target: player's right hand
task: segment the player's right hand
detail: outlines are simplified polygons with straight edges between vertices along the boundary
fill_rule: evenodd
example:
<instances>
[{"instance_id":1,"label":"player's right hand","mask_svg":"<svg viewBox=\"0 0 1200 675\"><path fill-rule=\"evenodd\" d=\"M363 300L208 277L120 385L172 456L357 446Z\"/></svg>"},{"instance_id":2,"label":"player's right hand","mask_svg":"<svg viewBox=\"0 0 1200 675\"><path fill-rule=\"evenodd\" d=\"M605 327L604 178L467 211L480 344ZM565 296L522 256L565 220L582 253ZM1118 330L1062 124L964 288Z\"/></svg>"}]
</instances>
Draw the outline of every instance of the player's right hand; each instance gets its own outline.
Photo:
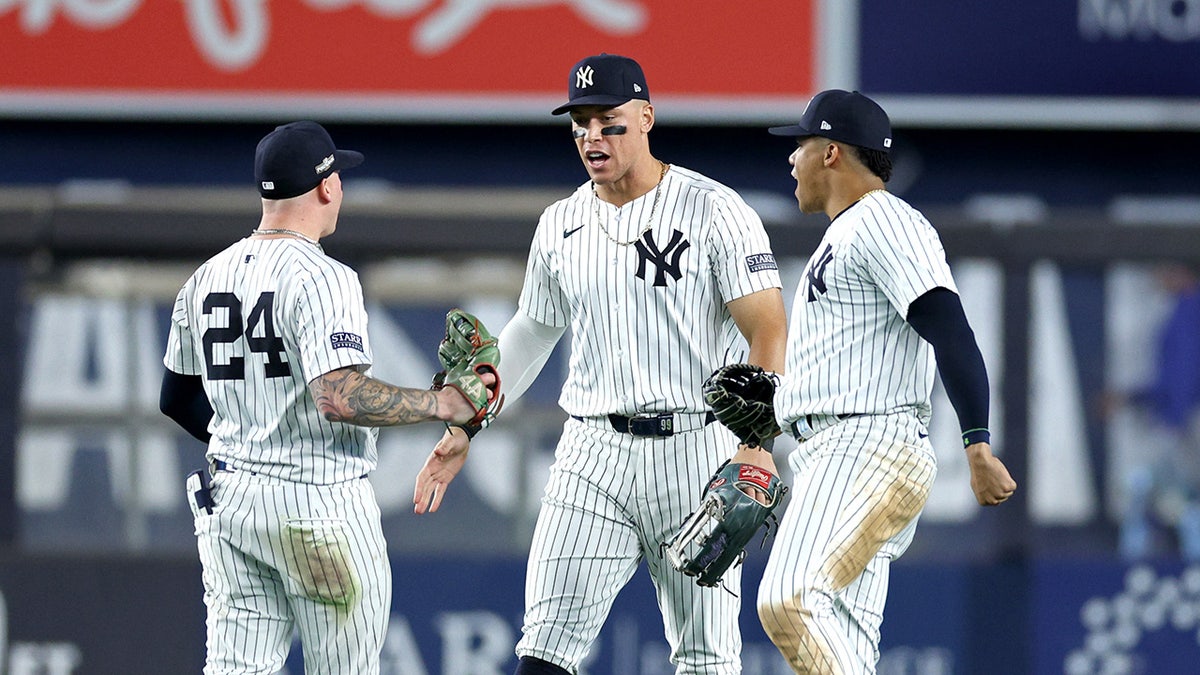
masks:
<instances>
[{"instance_id":1,"label":"player's right hand","mask_svg":"<svg viewBox=\"0 0 1200 675\"><path fill-rule=\"evenodd\" d=\"M449 483L454 479L464 466L467 458L470 442L466 434L462 429L450 428L438 442L418 474L414 491L414 513L421 514L436 512L439 508Z\"/></svg>"}]
</instances>

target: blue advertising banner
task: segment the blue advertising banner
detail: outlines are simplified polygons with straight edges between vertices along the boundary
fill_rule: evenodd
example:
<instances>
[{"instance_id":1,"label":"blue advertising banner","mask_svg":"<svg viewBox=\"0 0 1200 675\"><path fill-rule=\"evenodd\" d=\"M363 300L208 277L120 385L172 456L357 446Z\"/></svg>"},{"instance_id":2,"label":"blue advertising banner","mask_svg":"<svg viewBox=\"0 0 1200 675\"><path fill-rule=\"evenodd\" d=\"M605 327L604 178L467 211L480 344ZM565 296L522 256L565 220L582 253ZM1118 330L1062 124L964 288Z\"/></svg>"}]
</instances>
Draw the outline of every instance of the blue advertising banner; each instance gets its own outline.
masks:
<instances>
[{"instance_id":1,"label":"blue advertising banner","mask_svg":"<svg viewBox=\"0 0 1200 675\"><path fill-rule=\"evenodd\" d=\"M860 86L864 91L890 95L1107 97L1183 98L1200 96L1200 3L1168 0L1075 0L1067 2L1042 2L1032 0L998 3L957 3L926 0L899 3L882 0L860 0Z\"/></svg>"},{"instance_id":2,"label":"blue advertising banner","mask_svg":"<svg viewBox=\"0 0 1200 675\"><path fill-rule=\"evenodd\" d=\"M392 615L382 657L381 675L508 675L517 665L513 649L520 636L525 564L520 558L489 559L393 558L394 588ZM880 667L881 673L971 673L964 650L970 627L967 621L969 568L965 566L898 566L894 569L892 603L884 620ZM619 595L583 670L589 675L674 675L654 591L644 565ZM744 568L742 596L743 673L759 675L789 675L793 672L761 629L754 604L767 552L753 551ZM291 675L303 673L301 650L294 644L287 671Z\"/></svg>"},{"instance_id":3,"label":"blue advertising banner","mask_svg":"<svg viewBox=\"0 0 1200 675\"><path fill-rule=\"evenodd\" d=\"M893 565L877 670L882 675L936 674L941 675L1086 675L1102 673L1195 673L1200 657L1200 568L1167 561L1130 566L1113 559L1089 558L1003 563L897 563ZM192 557L80 556L5 556L0 557L0 672L57 675L199 673L204 657L205 628L199 563ZM516 665L513 649L520 636L525 566L523 556L445 555L393 556L394 593L391 617L382 655L381 675L508 675ZM584 668L587 675L673 675L653 588L643 567L619 596ZM760 628L753 602L768 554L754 549L747 560L741 592L744 673L758 675L789 675L791 671ZM300 646L295 644L282 675L304 673Z\"/></svg>"},{"instance_id":4,"label":"blue advertising banner","mask_svg":"<svg viewBox=\"0 0 1200 675\"><path fill-rule=\"evenodd\" d=\"M1197 673L1200 653L1200 565L1163 564L1126 566L1104 561L1086 561L1043 561L1034 565L1032 597L1037 599L1031 613L1031 631L1034 636L1033 673L1080 675L1095 673Z\"/></svg>"}]
</instances>

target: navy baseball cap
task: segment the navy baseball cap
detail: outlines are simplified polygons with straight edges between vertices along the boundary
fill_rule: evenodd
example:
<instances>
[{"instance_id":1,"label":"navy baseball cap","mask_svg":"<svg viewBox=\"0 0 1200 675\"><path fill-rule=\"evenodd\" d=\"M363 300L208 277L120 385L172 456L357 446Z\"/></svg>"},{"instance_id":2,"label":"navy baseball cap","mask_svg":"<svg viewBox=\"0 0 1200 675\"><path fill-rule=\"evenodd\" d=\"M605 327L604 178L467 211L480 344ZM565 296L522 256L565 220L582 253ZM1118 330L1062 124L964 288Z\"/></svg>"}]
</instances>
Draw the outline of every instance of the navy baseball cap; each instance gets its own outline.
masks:
<instances>
[{"instance_id":1,"label":"navy baseball cap","mask_svg":"<svg viewBox=\"0 0 1200 675\"><path fill-rule=\"evenodd\" d=\"M568 102L554 109L551 114L560 115L577 106L595 105L616 107L636 98L649 101L649 90L641 66L630 57L603 53L582 59L573 67L569 76Z\"/></svg>"},{"instance_id":2,"label":"navy baseball cap","mask_svg":"<svg viewBox=\"0 0 1200 675\"><path fill-rule=\"evenodd\" d=\"M796 137L819 136L861 147L887 152L891 150L892 136L890 121L885 111L873 100L857 91L850 92L837 89L831 89L819 93L812 98L806 107L798 124L768 128L773 135Z\"/></svg>"},{"instance_id":3,"label":"navy baseball cap","mask_svg":"<svg viewBox=\"0 0 1200 675\"><path fill-rule=\"evenodd\" d=\"M308 121L299 121L279 126L260 141L256 149L255 162L255 178L261 197L274 200L291 198L306 193L319 185L322 180L334 172L356 166L365 158L360 152L337 149L327 131L319 123Z\"/></svg>"}]
</instances>

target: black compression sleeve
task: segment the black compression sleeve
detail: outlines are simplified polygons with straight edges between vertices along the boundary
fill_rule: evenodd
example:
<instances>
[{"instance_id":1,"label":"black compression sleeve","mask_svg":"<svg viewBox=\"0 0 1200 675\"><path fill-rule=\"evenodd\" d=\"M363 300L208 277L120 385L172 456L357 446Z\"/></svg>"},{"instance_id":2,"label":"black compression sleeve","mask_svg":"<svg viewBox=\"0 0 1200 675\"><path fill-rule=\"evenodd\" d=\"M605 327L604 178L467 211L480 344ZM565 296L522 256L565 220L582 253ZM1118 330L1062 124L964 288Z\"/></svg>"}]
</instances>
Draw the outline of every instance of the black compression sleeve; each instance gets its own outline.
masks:
<instances>
[{"instance_id":1,"label":"black compression sleeve","mask_svg":"<svg viewBox=\"0 0 1200 675\"><path fill-rule=\"evenodd\" d=\"M991 442L988 427L989 405L989 388L985 365L973 332L968 323L958 295L946 288L938 287L927 292L912 302L909 308L907 319L920 336L931 344L934 350L939 373L948 397L956 412L963 432L964 446L977 442Z\"/></svg>"},{"instance_id":2,"label":"black compression sleeve","mask_svg":"<svg viewBox=\"0 0 1200 675\"><path fill-rule=\"evenodd\" d=\"M212 437L207 428L213 416L213 410L204 391L201 377L184 375L165 369L160 392L160 410L195 438L207 443Z\"/></svg>"}]
</instances>

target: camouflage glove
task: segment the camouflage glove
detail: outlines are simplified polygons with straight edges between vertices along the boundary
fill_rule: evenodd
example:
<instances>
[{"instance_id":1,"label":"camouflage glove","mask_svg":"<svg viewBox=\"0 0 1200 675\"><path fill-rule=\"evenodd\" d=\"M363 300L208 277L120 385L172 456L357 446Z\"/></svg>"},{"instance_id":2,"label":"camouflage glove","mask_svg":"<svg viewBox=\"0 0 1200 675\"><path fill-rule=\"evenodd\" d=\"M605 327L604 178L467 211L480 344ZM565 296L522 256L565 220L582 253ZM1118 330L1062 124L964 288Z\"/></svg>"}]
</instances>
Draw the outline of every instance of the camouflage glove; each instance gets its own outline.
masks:
<instances>
[{"instance_id":1,"label":"camouflage glove","mask_svg":"<svg viewBox=\"0 0 1200 675\"><path fill-rule=\"evenodd\" d=\"M781 431L774 414L773 398L778 382L777 376L755 365L740 363L723 366L716 371L702 385L703 396L718 421L728 428L745 444L753 448L778 435Z\"/></svg>"},{"instance_id":2,"label":"camouflage glove","mask_svg":"<svg viewBox=\"0 0 1200 675\"><path fill-rule=\"evenodd\" d=\"M476 317L456 307L446 314L445 334L438 348L438 357L443 369L434 376L432 389L439 390L447 386L455 388L472 404L478 414L464 425L459 425L471 436L478 432L485 420L490 421L503 405L498 368L500 356L496 340ZM480 376L484 372L495 374L496 380L490 387L485 385Z\"/></svg>"},{"instance_id":3,"label":"camouflage glove","mask_svg":"<svg viewBox=\"0 0 1200 675\"><path fill-rule=\"evenodd\" d=\"M754 465L726 462L714 475L703 493L700 506L686 519L678 532L661 547L671 565L686 575L695 577L699 586L716 586L729 568L742 562L746 556L745 546L765 522L767 533L778 520L774 513L788 489L779 478L768 471ZM768 504L760 503L752 494L764 494Z\"/></svg>"}]
</instances>

